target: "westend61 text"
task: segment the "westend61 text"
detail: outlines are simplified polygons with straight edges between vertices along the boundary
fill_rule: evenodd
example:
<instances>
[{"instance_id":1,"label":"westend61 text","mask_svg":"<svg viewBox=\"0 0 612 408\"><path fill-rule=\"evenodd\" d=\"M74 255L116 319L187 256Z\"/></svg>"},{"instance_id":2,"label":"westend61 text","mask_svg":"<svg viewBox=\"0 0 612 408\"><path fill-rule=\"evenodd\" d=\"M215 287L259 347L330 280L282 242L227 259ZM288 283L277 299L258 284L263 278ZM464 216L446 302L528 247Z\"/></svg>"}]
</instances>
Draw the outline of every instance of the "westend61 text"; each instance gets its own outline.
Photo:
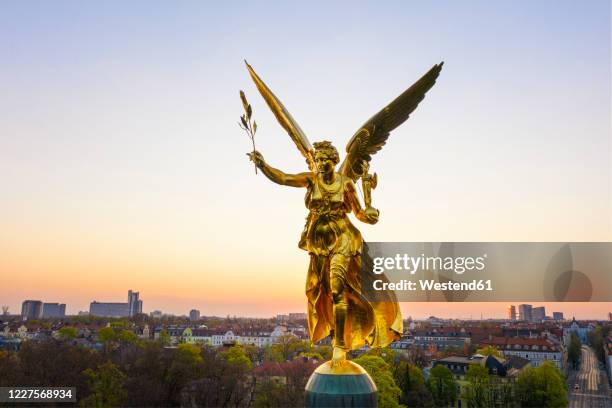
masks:
<instances>
[{"instance_id":1,"label":"westend61 text","mask_svg":"<svg viewBox=\"0 0 612 408\"><path fill-rule=\"evenodd\" d=\"M410 280L403 280L396 282L385 282L382 280L374 280L373 285L374 289L379 291L386 290L414 291L417 290L454 291L493 291L491 280L473 280L469 282L437 282L433 280L418 280L418 283Z\"/></svg>"}]
</instances>

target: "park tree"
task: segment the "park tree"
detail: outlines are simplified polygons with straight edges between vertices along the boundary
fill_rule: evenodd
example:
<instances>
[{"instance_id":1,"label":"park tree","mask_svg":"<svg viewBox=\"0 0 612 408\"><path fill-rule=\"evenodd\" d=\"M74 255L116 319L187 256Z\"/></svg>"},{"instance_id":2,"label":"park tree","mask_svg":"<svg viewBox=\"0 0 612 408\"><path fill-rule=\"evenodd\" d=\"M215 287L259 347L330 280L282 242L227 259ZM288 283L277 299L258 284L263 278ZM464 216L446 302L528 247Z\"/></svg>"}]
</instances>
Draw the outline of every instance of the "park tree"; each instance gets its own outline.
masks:
<instances>
[{"instance_id":1,"label":"park tree","mask_svg":"<svg viewBox=\"0 0 612 408\"><path fill-rule=\"evenodd\" d=\"M431 369L427 384L433 398L434 406L439 407L446 407L454 404L457 398L457 391L456 382L452 373L445 365L437 365Z\"/></svg>"},{"instance_id":2,"label":"park tree","mask_svg":"<svg viewBox=\"0 0 612 408\"><path fill-rule=\"evenodd\" d=\"M604 329L601 325L597 325L592 331L588 332L587 337L588 343L593 349L598 360L603 363L605 362L605 357L604 340L607 336L609 328Z\"/></svg>"},{"instance_id":3,"label":"park tree","mask_svg":"<svg viewBox=\"0 0 612 408\"><path fill-rule=\"evenodd\" d=\"M285 387L288 394L288 406L299 406L304 403L305 393L305 387L307 382L317 365L310 362L305 358L295 358L293 361L282 363L282 368L285 375L286 383Z\"/></svg>"},{"instance_id":4,"label":"park tree","mask_svg":"<svg viewBox=\"0 0 612 408\"><path fill-rule=\"evenodd\" d=\"M123 345L133 344L137 344L141 341L140 340L136 334L131 330L121 329L117 334L117 340Z\"/></svg>"},{"instance_id":5,"label":"park tree","mask_svg":"<svg viewBox=\"0 0 612 408\"><path fill-rule=\"evenodd\" d=\"M311 350L311 347L309 343L301 341L298 338L291 334L285 334L278 337L275 343L271 346L273 355L275 361L279 360L279 356L281 361L289 361L293 359L300 352L305 351L307 352Z\"/></svg>"},{"instance_id":6,"label":"park tree","mask_svg":"<svg viewBox=\"0 0 612 408\"><path fill-rule=\"evenodd\" d=\"M85 370L84 374L88 377L91 393L80 401L81 407L93 407L98 408L115 407L121 405L127 397L127 393L123 386L126 376L112 362L108 361L100 365L95 370L90 368Z\"/></svg>"},{"instance_id":7,"label":"park tree","mask_svg":"<svg viewBox=\"0 0 612 408\"><path fill-rule=\"evenodd\" d=\"M0 387L16 386L24 383L21 378L21 372L19 369L19 361L17 357L17 354L11 351L0 350Z\"/></svg>"},{"instance_id":8,"label":"park tree","mask_svg":"<svg viewBox=\"0 0 612 408\"><path fill-rule=\"evenodd\" d=\"M479 408L485 408L491 406L493 402L490 397L491 395L490 391L491 386L488 369L482 365L469 365L466 375L466 379L468 383L465 389L465 399L467 400L470 407Z\"/></svg>"},{"instance_id":9,"label":"park tree","mask_svg":"<svg viewBox=\"0 0 612 408\"><path fill-rule=\"evenodd\" d=\"M484 356L492 356L501 358L503 357L499 351L494 347L490 345L485 346L476 350L476 354L480 354Z\"/></svg>"},{"instance_id":10,"label":"park tree","mask_svg":"<svg viewBox=\"0 0 612 408\"><path fill-rule=\"evenodd\" d=\"M230 405L237 406L244 403L247 396L252 390L252 382L249 382L248 375L252 369L252 363L245 351L241 346L237 345L218 353L221 360L219 383L221 395L219 395L220 405L225 406Z\"/></svg>"},{"instance_id":11,"label":"park tree","mask_svg":"<svg viewBox=\"0 0 612 408\"><path fill-rule=\"evenodd\" d=\"M258 382L255 392L253 404L253 408L261 408L284 407L291 406L288 401L288 394L286 388L273 379L268 378Z\"/></svg>"},{"instance_id":12,"label":"park tree","mask_svg":"<svg viewBox=\"0 0 612 408\"><path fill-rule=\"evenodd\" d=\"M141 347L135 348L136 353L128 355L129 360L124 365L127 378L125 382L125 387L128 393L127 406L167 406L171 405L172 398L170 394L171 390L167 380L168 369L172 363L174 356L174 350L164 349L159 342L144 342Z\"/></svg>"},{"instance_id":13,"label":"park tree","mask_svg":"<svg viewBox=\"0 0 612 408\"><path fill-rule=\"evenodd\" d=\"M39 386L50 387L76 387L79 391L79 395L87 395L89 388L88 378L82 372L89 368L96 368L101 362L100 354L90 349L73 346L66 342L51 340L43 341L30 341L22 343L21 347L17 355L17 364L18 375L21 380L21 385L26 384L33 387Z\"/></svg>"},{"instance_id":14,"label":"park tree","mask_svg":"<svg viewBox=\"0 0 612 408\"><path fill-rule=\"evenodd\" d=\"M314 351L318 353L322 356L324 360L329 360L332 358L332 354L333 350L331 346L327 345L319 345L315 346Z\"/></svg>"},{"instance_id":15,"label":"park tree","mask_svg":"<svg viewBox=\"0 0 612 408\"><path fill-rule=\"evenodd\" d=\"M171 342L171 337L168 332L164 329L163 328L160 332L158 342L163 346L170 346Z\"/></svg>"},{"instance_id":16,"label":"park tree","mask_svg":"<svg viewBox=\"0 0 612 408\"><path fill-rule=\"evenodd\" d=\"M545 360L538 368L527 367L518 377L516 385L516 392L517 398L521 406L526 407L544 407L548 408L565 407L568 405L566 384L561 373L554 363Z\"/></svg>"},{"instance_id":17,"label":"park tree","mask_svg":"<svg viewBox=\"0 0 612 408\"><path fill-rule=\"evenodd\" d=\"M60 339L65 340L72 340L76 338L78 333L77 329L74 327L68 326L66 326L59 329L59 335Z\"/></svg>"},{"instance_id":18,"label":"park tree","mask_svg":"<svg viewBox=\"0 0 612 408\"><path fill-rule=\"evenodd\" d=\"M577 368L578 364L581 354L581 344L580 340L577 335L573 332L571 332L570 341L568 347L568 361L572 366L575 370Z\"/></svg>"},{"instance_id":19,"label":"park tree","mask_svg":"<svg viewBox=\"0 0 612 408\"><path fill-rule=\"evenodd\" d=\"M406 361L401 361L395 371L395 381L401 390L400 403L410 407L428 407L433 405L433 401L430 393L425 384L423 373L419 367Z\"/></svg>"},{"instance_id":20,"label":"park tree","mask_svg":"<svg viewBox=\"0 0 612 408\"><path fill-rule=\"evenodd\" d=\"M368 372L378 389L378 393L377 395L379 408L397 408L401 407L399 403L399 398L401 394L401 390L396 384L389 366L381 357L370 355L363 355L353 360L356 363L360 365Z\"/></svg>"},{"instance_id":21,"label":"park tree","mask_svg":"<svg viewBox=\"0 0 612 408\"><path fill-rule=\"evenodd\" d=\"M173 358L166 375L166 382L169 388L170 397L173 404L181 405L181 393L186 386L198 378L203 374L203 358L201 354L201 349L199 346L187 343L182 343L177 346Z\"/></svg>"}]
</instances>

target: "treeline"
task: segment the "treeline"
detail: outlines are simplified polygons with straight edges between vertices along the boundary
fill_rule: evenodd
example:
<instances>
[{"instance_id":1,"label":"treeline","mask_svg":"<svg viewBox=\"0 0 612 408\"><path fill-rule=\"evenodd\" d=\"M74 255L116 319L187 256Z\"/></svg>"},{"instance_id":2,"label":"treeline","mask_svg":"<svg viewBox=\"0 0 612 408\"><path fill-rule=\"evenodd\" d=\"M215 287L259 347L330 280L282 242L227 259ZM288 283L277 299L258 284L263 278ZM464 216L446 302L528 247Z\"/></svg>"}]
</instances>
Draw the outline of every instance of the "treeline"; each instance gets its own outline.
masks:
<instances>
[{"instance_id":1,"label":"treeline","mask_svg":"<svg viewBox=\"0 0 612 408\"><path fill-rule=\"evenodd\" d=\"M142 340L118 323L98 334L104 348L98 351L75 344L73 330L65 329L58 340L24 342L18 352L0 351L0 386L59 386L77 388L78 405L88 407L143 406L228 407L303 407L305 385L316 365L331 358L331 348L327 346L314 346L290 336L281 337L278 343L268 347L236 346L226 348L181 344L174 348L167 347L163 338L156 341ZM431 369L426 380L423 369L427 362L420 353L400 352L391 349L371 350L353 359L370 373L378 388L379 407L433 407L454 405L461 396L472 406L502 406L507 407L530 406L554 407L567 405L565 385L559 372L553 364L545 364L535 369L528 368L514 381L504 381L496 376L490 376L486 368L479 366L471 367L466 378L468 383L463 396L458 395L456 379L449 369L440 365ZM500 400L500 393L506 396Z\"/></svg>"}]
</instances>

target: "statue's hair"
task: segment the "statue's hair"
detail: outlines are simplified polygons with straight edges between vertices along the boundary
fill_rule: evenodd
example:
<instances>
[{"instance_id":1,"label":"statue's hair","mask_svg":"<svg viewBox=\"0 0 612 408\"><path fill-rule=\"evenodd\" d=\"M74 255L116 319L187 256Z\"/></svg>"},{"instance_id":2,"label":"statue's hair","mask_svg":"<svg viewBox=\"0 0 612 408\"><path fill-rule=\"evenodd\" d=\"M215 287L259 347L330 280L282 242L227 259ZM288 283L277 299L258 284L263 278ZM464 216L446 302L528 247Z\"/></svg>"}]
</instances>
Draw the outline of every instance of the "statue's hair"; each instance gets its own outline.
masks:
<instances>
[{"instance_id":1,"label":"statue's hair","mask_svg":"<svg viewBox=\"0 0 612 408\"><path fill-rule=\"evenodd\" d=\"M321 152L327 155L331 159L335 162L335 164L339 163L339 155L337 150L330 141L322 141L320 142L315 142L313 145L315 152Z\"/></svg>"}]
</instances>

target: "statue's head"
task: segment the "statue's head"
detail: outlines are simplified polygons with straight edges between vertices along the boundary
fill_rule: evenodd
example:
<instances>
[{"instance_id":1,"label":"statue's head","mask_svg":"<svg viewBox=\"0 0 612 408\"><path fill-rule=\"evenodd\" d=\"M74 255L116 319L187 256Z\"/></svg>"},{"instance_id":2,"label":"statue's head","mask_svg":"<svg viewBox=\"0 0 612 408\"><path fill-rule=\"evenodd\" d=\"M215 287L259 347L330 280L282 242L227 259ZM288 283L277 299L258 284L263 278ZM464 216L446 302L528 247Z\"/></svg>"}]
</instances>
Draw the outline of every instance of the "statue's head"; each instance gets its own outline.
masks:
<instances>
[{"instance_id":1,"label":"statue's head","mask_svg":"<svg viewBox=\"0 0 612 408\"><path fill-rule=\"evenodd\" d=\"M314 148L314 157L315 163L317 167L318 172L323 173L327 173L334 170L335 166L339 163L339 156L338 152L331 142L327 141L323 141L321 142L316 142L313 144Z\"/></svg>"}]
</instances>

